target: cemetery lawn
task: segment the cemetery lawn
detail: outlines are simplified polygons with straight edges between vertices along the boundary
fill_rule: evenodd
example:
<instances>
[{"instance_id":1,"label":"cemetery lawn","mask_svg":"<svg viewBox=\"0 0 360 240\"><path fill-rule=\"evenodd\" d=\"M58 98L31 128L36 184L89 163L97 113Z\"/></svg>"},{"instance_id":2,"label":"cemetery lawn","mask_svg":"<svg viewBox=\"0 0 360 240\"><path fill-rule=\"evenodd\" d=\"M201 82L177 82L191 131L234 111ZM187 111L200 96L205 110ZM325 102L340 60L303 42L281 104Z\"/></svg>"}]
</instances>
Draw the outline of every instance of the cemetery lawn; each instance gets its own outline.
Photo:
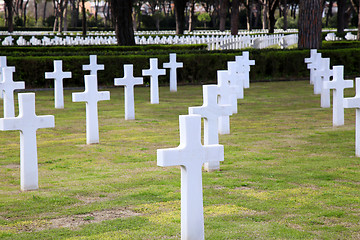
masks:
<instances>
[{"instance_id":1,"label":"cemetery lawn","mask_svg":"<svg viewBox=\"0 0 360 240\"><path fill-rule=\"evenodd\" d=\"M136 120L124 121L123 87L111 88L111 100L99 102L100 144L86 145L85 124L85 103L71 103L71 92L81 92L65 90L65 109L54 109L53 91L36 92L36 115L54 115L56 128L52 129L41 129L37 131L40 191L21 192L19 180L19 131L0 132L0 239L180 239L180 167L157 167L156 162L156 149L179 146L178 116L187 114L189 106L202 106L202 86L178 86L178 93L170 93L168 87L160 87L160 105L150 105L149 87L135 87ZM306 81L293 82L252 83L251 88L245 90L245 98L238 101L238 113L231 117L231 135L220 135L220 143L225 147L225 160L221 165L221 172L203 172L205 239L360 239L360 159L355 157L355 109L345 109L345 126L332 127L332 109L320 109L320 95L313 95L313 87ZM345 96L354 96L354 89L346 89Z\"/></svg>"}]
</instances>

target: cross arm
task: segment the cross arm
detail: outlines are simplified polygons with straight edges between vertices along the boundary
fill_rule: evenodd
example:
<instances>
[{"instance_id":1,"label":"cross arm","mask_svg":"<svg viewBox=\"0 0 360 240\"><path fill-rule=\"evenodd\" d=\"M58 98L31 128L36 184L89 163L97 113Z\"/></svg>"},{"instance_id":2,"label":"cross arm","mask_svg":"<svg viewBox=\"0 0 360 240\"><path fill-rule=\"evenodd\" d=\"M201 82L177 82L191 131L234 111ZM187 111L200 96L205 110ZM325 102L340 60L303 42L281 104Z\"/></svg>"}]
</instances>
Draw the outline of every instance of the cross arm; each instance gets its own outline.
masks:
<instances>
[{"instance_id":1,"label":"cross arm","mask_svg":"<svg viewBox=\"0 0 360 240\"><path fill-rule=\"evenodd\" d=\"M173 166L184 165L184 160L182 159L181 148L179 147L176 148L160 149L157 150L157 165L160 166L164 167Z\"/></svg>"},{"instance_id":2,"label":"cross arm","mask_svg":"<svg viewBox=\"0 0 360 240\"><path fill-rule=\"evenodd\" d=\"M55 126L55 119L53 115L46 115L42 116L37 116L38 124L37 128L54 128Z\"/></svg>"},{"instance_id":3,"label":"cross arm","mask_svg":"<svg viewBox=\"0 0 360 240\"><path fill-rule=\"evenodd\" d=\"M86 101L87 95L82 92L78 93L72 93L72 101L75 102L81 102Z\"/></svg>"},{"instance_id":4,"label":"cross arm","mask_svg":"<svg viewBox=\"0 0 360 240\"><path fill-rule=\"evenodd\" d=\"M205 162L210 162L214 161L216 162L220 161L224 161L224 146L222 145L216 144L212 144L214 145L207 145L203 146L205 150Z\"/></svg>"},{"instance_id":5,"label":"cross arm","mask_svg":"<svg viewBox=\"0 0 360 240\"><path fill-rule=\"evenodd\" d=\"M98 92L98 96L99 100L110 100L110 92L108 91L100 91L102 92Z\"/></svg>"},{"instance_id":6,"label":"cross arm","mask_svg":"<svg viewBox=\"0 0 360 240\"><path fill-rule=\"evenodd\" d=\"M3 131L20 130L21 127L19 126L21 125L19 119L16 117L12 117L10 118L1 118L0 121L0 130Z\"/></svg>"}]
</instances>

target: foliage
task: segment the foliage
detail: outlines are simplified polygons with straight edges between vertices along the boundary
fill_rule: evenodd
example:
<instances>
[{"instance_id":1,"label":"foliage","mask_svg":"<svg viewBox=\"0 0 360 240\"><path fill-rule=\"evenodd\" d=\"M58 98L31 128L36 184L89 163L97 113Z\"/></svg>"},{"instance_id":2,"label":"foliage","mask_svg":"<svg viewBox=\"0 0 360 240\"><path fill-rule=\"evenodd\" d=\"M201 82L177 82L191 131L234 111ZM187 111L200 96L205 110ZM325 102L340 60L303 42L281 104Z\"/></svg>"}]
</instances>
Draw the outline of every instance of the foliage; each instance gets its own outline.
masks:
<instances>
[{"instance_id":1,"label":"foliage","mask_svg":"<svg viewBox=\"0 0 360 240\"><path fill-rule=\"evenodd\" d=\"M291 29L296 29L298 26L298 19L295 19L291 17L288 17L287 20L288 28ZM275 24L275 28L278 29L283 29L284 25L284 17L279 17L281 18L278 18Z\"/></svg>"},{"instance_id":2,"label":"foliage","mask_svg":"<svg viewBox=\"0 0 360 240\"><path fill-rule=\"evenodd\" d=\"M202 13L197 16L198 21L203 22L201 23L206 23L211 21L211 18L209 14L205 12L206 13Z\"/></svg>"}]
</instances>

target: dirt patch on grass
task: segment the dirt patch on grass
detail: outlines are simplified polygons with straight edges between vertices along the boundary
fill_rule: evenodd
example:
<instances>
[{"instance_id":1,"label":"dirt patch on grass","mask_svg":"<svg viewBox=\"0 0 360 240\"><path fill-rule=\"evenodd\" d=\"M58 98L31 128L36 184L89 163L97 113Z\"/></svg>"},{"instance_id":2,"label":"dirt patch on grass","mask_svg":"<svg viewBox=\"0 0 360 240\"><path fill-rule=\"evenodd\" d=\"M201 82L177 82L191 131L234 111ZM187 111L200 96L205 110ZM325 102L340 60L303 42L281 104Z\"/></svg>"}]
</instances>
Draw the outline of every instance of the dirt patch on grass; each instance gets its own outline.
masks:
<instances>
[{"instance_id":1,"label":"dirt patch on grass","mask_svg":"<svg viewBox=\"0 0 360 240\"><path fill-rule=\"evenodd\" d=\"M125 208L117 208L108 210L96 211L91 213L61 217L52 219L19 222L5 226L0 226L0 230L10 232L31 232L40 231L59 228L70 228L71 230L75 230L84 225L94 223L99 223L104 221L113 220L121 218L126 218L141 215L141 214L130 210Z\"/></svg>"}]
</instances>

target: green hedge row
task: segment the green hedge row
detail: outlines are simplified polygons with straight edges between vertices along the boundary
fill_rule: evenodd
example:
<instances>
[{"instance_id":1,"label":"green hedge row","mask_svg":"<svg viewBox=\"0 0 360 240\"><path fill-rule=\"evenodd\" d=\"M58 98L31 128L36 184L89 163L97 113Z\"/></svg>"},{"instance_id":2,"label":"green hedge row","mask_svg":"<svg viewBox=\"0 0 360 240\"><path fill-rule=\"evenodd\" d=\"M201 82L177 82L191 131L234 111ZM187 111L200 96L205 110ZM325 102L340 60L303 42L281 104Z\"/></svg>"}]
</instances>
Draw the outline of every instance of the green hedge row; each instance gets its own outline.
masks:
<instances>
[{"instance_id":1,"label":"green hedge row","mask_svg":"<svg viewBox=\"0 0 360 240\"><path fill-rule=\"evenodd\" d=\"M82 65L90 63L88 56L66 56L56 57L52 56L30 57L20 57L12 56L8 58L8 65L17 67L14 76L14 80L25 81L27 88L40 87L53 87L53 81L44 79L44 73L53 71L53 60L63 60L63 70L72 72L73 78L64 81L64 87L79 86L83 86L83 75L89 73L82 71ZM304 62L304 58L309 57L309 50L250 50L250 58L256 60L256 65L251 67L250 77L251 81L299 80L309 77L309 73ZM178 54L178 60L184 62L184 68L178 70L178 80L179 84L195 84L216 83L216 70L223 70L227 69L227 61L234 61L236 55L241 55L241 51L218 51L214 52L200 51L199 52ZM149 69L149 58L154 57L159 58L159 66L168 61L168 54L158 53L143 55L98 55L98 63L105 64L105 71L99 71L98 75L99 85L113 85L113 79L117 77L123 77L123 64L134 64L134 71L135 76L141 76L141 69ZM348 49L321 50L322 56L331 58L331 65L345 65L345 75L353 77L360 76L360 49ZM168 77L163 76L159 79L161 84L168 84ZM150 81L146 77L145 82Z\"/></svg>"},{"instance_id":2,"label":"green hedge row","mask_svg":"<svg viewBox=\"0 0 360 240\"><path fill-rule=\"evenodd\" d=\"M82 56L94 54L101 55L119 55L128 54L132 55L139 54L159 54L159 52L163 52L165 54L171 51L179 53L183 53L202 50L204 51L208 48L206 44L194 44L190 45L147 45L125 46L116 46L114 45L106 46L49 46L44 47L44 46L35 47L33 46L4 46L0 47L0 55L5 56L72 56Z\"/></svg>"}]
</instances>

